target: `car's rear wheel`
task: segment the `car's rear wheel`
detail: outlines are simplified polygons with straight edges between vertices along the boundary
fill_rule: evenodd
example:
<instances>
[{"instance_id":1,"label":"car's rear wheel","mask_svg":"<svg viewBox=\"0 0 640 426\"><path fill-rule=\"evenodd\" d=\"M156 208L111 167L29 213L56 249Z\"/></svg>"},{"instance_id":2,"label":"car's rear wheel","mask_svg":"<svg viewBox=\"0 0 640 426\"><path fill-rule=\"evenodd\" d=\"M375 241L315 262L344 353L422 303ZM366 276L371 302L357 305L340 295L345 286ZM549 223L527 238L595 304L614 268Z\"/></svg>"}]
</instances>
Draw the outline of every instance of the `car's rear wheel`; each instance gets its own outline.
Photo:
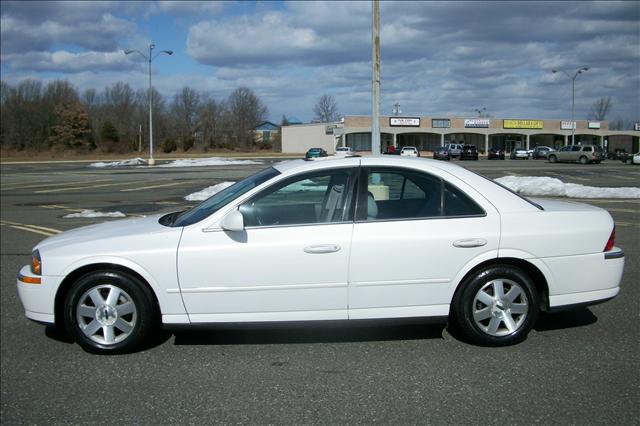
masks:
<instances>
[{"instance_id":1,"label":"car's rear wheel","mask_svg":"<svg viewBox=\"0 0 640 426\"><path fill-rule=\"evenodd\" d=\"M456 294L453 301L452 312L455 322L465 337L475 344L486 346L503 346L515 344L524 340L536 321L539 309L538 295L535 286L529 276L518 268L506 265L502 266L498 265L485 268L475 273L464 282Z\"/></svg>"},{"instance_id":2,"label":"car's rear wheel","mask_svg":"<svg viewBox=\"0 0 640 426\"><path fill-rule=\"evenodd\" d=\"M581 156L579 159L580 164L587 164L588 160L586 156Z\"/></svg>"},{"instance_id":3,"label":"car's rear wheel","mask_svg":"<svg viewBox=\"0 0 640 426\"><path fill-rule=\"evenodd\" d=\"M64 322L69 333L84 350L96 353L124 353L136 350L146 341L157 324L155 303L150 289L130 275L117 271L96 271L86 275L73 284L65 299L64 312Z\"/></svg>"},{"instance_id":4,"label":"car's rear wheel","mask_svg":"<svg viewBox=\"0 0 640 426\"><path fill-rule=\"evenodd\" d=\"M549 162L552 163L556 163L557 161L557 157L554 155L550 155L549 158Z\"/></svg>"}]
</instances>

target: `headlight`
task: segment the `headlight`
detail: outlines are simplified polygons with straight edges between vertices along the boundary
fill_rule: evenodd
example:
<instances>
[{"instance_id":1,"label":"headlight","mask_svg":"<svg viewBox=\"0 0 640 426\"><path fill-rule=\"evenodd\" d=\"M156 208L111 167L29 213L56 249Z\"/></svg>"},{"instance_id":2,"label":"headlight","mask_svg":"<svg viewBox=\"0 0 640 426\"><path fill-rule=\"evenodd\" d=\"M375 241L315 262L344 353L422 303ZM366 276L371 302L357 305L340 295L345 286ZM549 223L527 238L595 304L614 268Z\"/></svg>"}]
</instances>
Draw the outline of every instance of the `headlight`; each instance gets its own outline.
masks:
<instances>
[{"instance_id":1,"label":"headlight","mask_svg":"<svg viewBox=\"0 0 640 426\"><path fill-rule=\"evenodd\" d=\"M32 273L37 275L41 275L42 271L42 264L40 254L38 250L32 251L31 270Z\"/></svg>"}]
</instances>

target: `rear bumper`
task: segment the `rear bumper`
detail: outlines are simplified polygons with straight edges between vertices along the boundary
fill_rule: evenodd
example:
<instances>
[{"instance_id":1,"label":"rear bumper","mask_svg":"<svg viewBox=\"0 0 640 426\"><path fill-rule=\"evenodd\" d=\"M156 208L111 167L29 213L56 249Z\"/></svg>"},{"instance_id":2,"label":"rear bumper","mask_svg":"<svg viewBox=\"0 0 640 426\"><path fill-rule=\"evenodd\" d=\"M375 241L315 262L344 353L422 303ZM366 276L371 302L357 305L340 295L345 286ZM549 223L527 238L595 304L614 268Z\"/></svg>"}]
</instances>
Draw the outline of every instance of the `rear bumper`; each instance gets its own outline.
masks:
<instances>
[{"instance_id":1,"label":"rear bumper","mask_svg":"<svg viewBox=\"0 0 640 426\"><path fill-rule=\"evenodd\" d=\"M544 260L554 274L554 287L549 289L549 305L550 309L571 305L586 305L599 303L615 297L620 291L620 284L624 268L624 251L615 246L610 252L548 259Z\"/></svg>"}]
</instances>

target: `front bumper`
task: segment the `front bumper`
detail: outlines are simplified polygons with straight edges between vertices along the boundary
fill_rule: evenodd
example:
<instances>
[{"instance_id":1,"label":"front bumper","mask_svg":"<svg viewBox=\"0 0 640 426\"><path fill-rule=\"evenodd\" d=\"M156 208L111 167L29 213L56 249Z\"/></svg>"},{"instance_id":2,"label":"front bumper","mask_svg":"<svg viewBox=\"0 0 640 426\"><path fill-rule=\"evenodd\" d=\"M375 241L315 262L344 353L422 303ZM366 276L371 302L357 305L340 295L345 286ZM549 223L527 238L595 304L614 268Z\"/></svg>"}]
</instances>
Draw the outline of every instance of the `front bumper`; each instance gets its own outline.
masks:
<instances>
[{"instance_id":1,"label":"front bumper","mask_svg":"<svg viewBox=\"0 0 640 426\"><path fill-rule=\"evenodd\" d=\"M58 287L58 277L44 276L38 276L32 273L29 266L25 264L19 272L17 280L17 290L19 298L25 310L25 315L30 319L40 322L53 324L55 321L54 308L56 291ZM28 283L30 277L34 282L36 278L40 278L40 284Z\"/></svg>"}]
</instances>

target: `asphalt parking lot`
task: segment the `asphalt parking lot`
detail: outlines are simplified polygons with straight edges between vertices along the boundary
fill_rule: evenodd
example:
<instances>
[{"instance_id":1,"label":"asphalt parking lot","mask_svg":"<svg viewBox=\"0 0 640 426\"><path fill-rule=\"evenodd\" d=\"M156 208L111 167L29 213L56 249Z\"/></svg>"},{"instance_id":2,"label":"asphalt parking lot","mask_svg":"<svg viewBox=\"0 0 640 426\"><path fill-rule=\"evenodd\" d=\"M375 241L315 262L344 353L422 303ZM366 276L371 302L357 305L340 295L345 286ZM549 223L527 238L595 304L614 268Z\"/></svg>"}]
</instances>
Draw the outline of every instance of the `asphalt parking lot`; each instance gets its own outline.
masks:
<instances>
[{"instance_id":1,"label":"asphalt parking lot","mask_svg":"<svg viewBox=\"0 0 640 426\"><path fill-rule=\"evenodd\" d=\"M115 219L93 218L65 219L65 215L87 209L104 212L119 211L129 216L175 211L195 203L184 201L184 196L223 181L236 181L274 162L264 159L262 164L180 168L138 168L94 169L83 163L33 164L1 164L1 283L0 288L1 424L198 424L219 423L336 424L353 423L410 424L561 423L584 424L637 424L640 413L640 261L640 200L618 199L581 200L609 210L617 224L617 244L626 251L626 265L619 297L602 305L543 316L524 344L505 348L481 348L458 341L445 327L420 320L344 322L220 327L213 330L164 333L153 347L138 353L119 356L92 356L54 331L25 319L15 289L15 273L28 262L32 246L45 237L75 227ZM599 165L552 164L542 161L483 161L459 163L491 179L505 175L557 177L565 182L604 187L640 186L640 168L609 160Z\"/></svg>"}]
</instances>

